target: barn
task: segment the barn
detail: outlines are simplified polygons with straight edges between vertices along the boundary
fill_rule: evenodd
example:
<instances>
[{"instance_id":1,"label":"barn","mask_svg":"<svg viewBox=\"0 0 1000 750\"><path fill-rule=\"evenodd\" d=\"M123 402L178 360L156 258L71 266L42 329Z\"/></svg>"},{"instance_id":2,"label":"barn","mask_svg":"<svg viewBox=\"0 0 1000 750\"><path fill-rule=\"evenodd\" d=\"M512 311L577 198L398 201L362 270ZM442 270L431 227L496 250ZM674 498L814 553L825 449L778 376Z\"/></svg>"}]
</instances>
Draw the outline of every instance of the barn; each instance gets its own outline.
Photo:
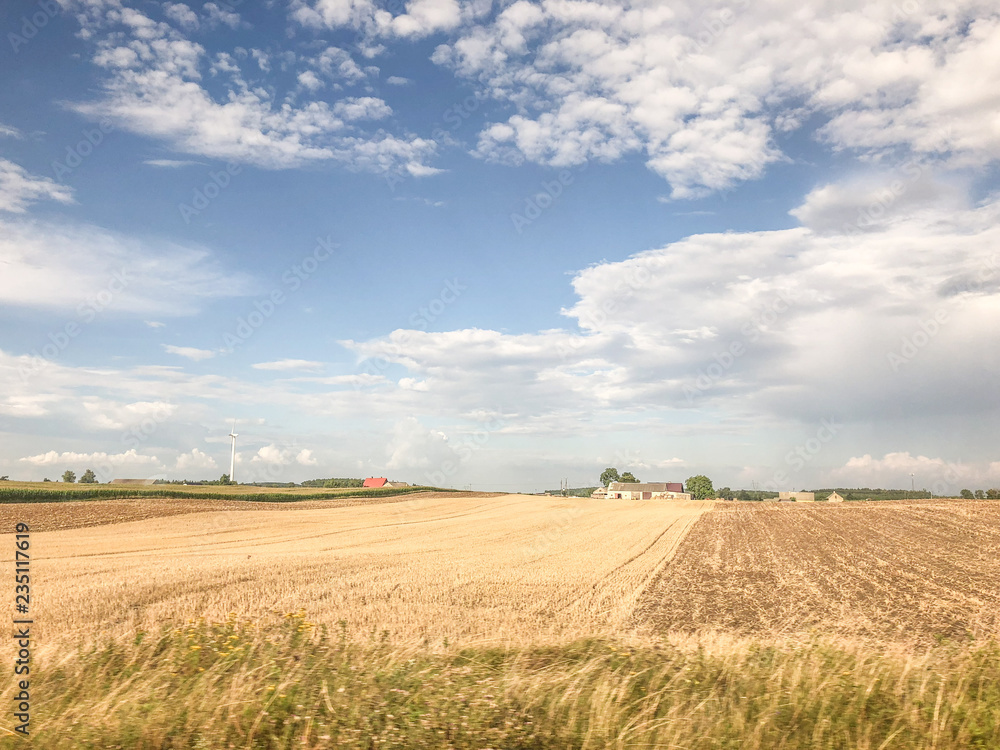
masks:
<instances>
[{"instance_id":1,"label":"barn","mask_svg":"<svg viewBox=\"0 0 1000 750\"><path fill-rule=\"evenodd\" d=\"M815 493L801 491L799 492L779 492L778 502L784 501L797 502L815 502Z\"/></svg>"},{"instance_id":2,"label":"barn","mask_svg":"<svg viewBox=\"0 0 1000 750\"><path fill-rule=\"evenodd\" d=\"M371 477L365 479L362 486L365 488L378 488L385 487L387 483L388 479L383 477L379 478Z\"/></svg>"},{"instance_id":3,"label":"barn","mask_svg":"<svg viewBox=\"0 0 1000 750\"><path fill-rule=\"evenodd\" d=\"M650 483L633 483L613 482L607 488L606 495L607 499L624 499L629 500L652 499L685 500L693 499L691 494L683 492L683 485L679 483L654 482Z\"/></svg>"}]
</instances>

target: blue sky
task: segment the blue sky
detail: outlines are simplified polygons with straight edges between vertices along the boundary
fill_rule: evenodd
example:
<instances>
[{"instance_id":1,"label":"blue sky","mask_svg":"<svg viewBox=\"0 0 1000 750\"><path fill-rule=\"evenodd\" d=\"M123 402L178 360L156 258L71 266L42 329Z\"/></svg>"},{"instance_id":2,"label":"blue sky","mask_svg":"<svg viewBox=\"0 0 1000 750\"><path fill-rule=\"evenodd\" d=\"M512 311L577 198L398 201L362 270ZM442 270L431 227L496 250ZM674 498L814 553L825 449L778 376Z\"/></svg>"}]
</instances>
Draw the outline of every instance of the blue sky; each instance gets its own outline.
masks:
<instances>
[{"instance_id":1,"label":"blue sky","mask_svg":"<svg viewBox=\"0 0 1000 750\"><path fill-rule=\"evenodd\" d=\"M609 464L649 480L677 481L701 472L731 487L908 486L944 491L1000 485L996 441L1000 269L996 162L1000 152L1000 13L987 2L824 3L659 3L286 0L259 3L46 0L5 4L0 11L0 378L0 473L33 480L94 467L100 477L214 478L228 469L228 431L237 419L240 481L379 475L423 483L518 491L592 484Z\"/></svg>"}]
</instances>

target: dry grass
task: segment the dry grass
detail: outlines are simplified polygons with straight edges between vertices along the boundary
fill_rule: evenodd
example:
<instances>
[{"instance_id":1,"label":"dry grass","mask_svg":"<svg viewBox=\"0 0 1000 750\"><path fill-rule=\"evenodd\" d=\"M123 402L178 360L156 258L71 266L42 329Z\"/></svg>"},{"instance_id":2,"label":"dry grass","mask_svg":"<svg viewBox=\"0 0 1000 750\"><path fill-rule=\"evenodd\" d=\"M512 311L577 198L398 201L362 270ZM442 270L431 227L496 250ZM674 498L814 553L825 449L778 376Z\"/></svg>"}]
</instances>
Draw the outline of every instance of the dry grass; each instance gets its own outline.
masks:
<instances>
[{"instance_id":1,"label":"dry grass","mask_svg":"<svg viewBox=\"0 0 1000 750\"><path fill-rule=\"evenodd\" d=\"M712 629L767 637L815 631L829 634L905 642L974 637L996 638L1000 633L1000 503L993 501L925 501L852 504L728 504L703 518L684 542L675 560L644 596L640 615L662 632Z\"/></svg>"},{"instance_id":2,"label":"dry grass","mask_svg":"<svg viewBox=\"0 0 1000 750\"><path fill-rule=\"evenodd\" d=\"M213 511L32 535L34 608L39 646L94 632L125 634L199 616L221 621L230 613L255 621L270 613L306 607L312 620L332 625L345 620L351 634L386 630L396 639L482 641L513 643L621 633L640 594L671 556L689 528L708 505L640 503L611 506L605 501L518 496L454 498L419 496L400 502L288 511ZM0 543L14 549L8 534Z\"/></svg>"}]
</instances>

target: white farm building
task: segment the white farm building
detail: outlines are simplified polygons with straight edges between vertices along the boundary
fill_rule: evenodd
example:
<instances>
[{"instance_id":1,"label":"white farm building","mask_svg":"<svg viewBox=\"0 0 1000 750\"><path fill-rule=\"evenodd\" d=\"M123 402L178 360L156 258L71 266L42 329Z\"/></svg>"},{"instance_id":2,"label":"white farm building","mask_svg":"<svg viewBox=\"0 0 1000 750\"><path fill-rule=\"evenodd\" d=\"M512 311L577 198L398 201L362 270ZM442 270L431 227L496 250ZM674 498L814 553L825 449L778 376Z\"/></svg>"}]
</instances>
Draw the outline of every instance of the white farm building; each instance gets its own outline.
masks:
<instances>
[{"instance_id":1,"label":"white farm building","mask_svg":"<svg viewBox=\"0 0 1000 750\"><path fill-rule=\"evenodd\" d=\"M655 499L678 500L683 501L692 499L692 495L683 491L683 485L679 483L633 483L611 482L606 491L606 498L611 499L640 500L645 499Z\"/></svg>"}]
</instances>

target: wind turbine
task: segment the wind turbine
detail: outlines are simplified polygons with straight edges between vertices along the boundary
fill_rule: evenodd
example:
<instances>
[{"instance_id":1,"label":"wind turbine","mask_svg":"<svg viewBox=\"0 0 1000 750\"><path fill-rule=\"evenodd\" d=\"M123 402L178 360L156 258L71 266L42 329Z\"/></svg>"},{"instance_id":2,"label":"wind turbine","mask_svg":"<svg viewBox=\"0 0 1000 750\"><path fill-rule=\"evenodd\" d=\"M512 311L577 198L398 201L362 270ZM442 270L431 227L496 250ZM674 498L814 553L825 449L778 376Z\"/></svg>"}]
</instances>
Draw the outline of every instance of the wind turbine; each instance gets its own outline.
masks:
<instances>
[{"instance_id":1,"label":"wind turbine","mask_svg":"<svg viewBox=\"0 0 1000 750\"><path fill-rule=\"evenodd\" d=\"M233 428L229 436L232 440L231 469L230 475L229 476L230 482L235 484L235 455L236 439L239 435L235 432L236 420L234 420Z\"/></svg>"}]
</instances>

